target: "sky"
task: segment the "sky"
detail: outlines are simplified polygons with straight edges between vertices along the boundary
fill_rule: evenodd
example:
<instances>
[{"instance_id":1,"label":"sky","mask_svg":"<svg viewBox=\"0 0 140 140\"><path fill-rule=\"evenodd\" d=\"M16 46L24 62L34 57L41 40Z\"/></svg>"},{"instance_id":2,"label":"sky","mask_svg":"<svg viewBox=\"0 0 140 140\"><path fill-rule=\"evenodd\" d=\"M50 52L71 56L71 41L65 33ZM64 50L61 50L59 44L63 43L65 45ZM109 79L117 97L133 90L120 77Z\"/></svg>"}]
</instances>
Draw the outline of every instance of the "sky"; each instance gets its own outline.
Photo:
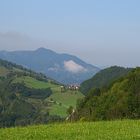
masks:
<instances>
[{"instance_id":1,"label":"sky","mask_svg":"<svg viewBox=\"0 0 140 140\"><path fill-rule=\"evenodd\" d=\"M97 66L105 66L118 65L127 67L131 67L140 66L140 7L140 0L0 0L0 50L6 50L10 51L17 50L33 50L41 47L45 47L53 50L60 53L67 53L75 55L87 62Z\"/></svg>"}]
</instances>

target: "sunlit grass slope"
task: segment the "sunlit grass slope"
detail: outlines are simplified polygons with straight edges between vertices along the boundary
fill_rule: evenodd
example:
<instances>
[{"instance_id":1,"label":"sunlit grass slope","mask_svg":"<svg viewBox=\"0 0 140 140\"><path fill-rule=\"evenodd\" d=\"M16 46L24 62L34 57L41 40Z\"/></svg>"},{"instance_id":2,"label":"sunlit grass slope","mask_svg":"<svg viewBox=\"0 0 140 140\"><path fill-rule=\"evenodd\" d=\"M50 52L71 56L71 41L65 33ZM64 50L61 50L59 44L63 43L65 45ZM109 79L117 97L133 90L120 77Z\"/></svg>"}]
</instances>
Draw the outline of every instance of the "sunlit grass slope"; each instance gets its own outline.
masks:
<instances>
[{"instance_id":1,"label":"sunlit grass slope","mask_svg":"<svg viewBox=\"0 0 140 140\"><path fill-rule=\"evenodd\" d=\"M83 94L81 92L77 91L66 90L65 92L61 92L61 90L60 85L57 85L52 83L48 81L49 82L40 81L31 77L27 76L21 76L23 77L15 78L17 79L13 82L24 82L26 86L31 87L29 88L43 89L47 88L51 88L51 89L53 93L50 97L45 99L44 102L48 103L49 101L49 107L46 108L44 107L45 111L48 108L49 110L50 115L58 115L62 117L66 117L67 115L67 108L68 110L69 106L71 106L75 107L76 105L76 103L78 99L83 97ZM50 100L52 100L55 102L50 102Z\"/></svg>"},{"instance_id":2,"label":"sunlit grass slope","mask_svg":"<svg viewBox=\"0 0 140 140\"><path fill-rule=\"evenodd\" d=\"M124 121L96 122L91 122L93 123L88 122L80 123L57 124L44 125L36 126L32 126L20 128L14 128L0 129L0 140L140 140L140 121L128 120L124 120Z\"/></svg>"}]
</instances>

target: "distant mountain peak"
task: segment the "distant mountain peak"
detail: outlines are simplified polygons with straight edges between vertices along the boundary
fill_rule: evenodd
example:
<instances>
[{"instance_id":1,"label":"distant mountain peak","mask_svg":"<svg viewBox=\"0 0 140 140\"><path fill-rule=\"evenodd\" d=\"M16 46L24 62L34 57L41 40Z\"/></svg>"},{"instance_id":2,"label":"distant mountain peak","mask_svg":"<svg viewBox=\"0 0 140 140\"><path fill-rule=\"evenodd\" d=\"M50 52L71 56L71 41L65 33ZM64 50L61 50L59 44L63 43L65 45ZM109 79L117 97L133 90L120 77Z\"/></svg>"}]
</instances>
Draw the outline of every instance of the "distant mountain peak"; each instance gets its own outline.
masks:
<instances>
[{"instance_id":1,"label":"distant mountain peak","mask_svg":"<svg viewBox=\"0 0 140 140\"><path fill-rule=\"evenodd\" d=\"M37 51L46 51L47 49L43 47L41 47L36 50Z\"/></svg>"},{"instance_id":2,"label":"distant mountain peak","mask_svg":"<svg viewBox=\"0 0 140 140\"><path fill-rule=\"evenodd\" d=\"M42 47L38 48L36 51L35 49L36 52L45 53L56 53L56 52L51 50L44 47Z\"/></svg>"},{"instance_id":3,"label":"distant mountain peak","mask_svg":"<svg viewBox=\"0 0 140 140\"><path fill-rule=\"evenodd\" d=\"M88 64L77 57L72 55L66 54L61 54L51 50L44 47L41 47L36 50L32 51L22 51L8 52L7 51L5 52L0 51L0 58L10 61L23 66L32 70L43 73L49 77L50 77L62 83L67 84L80 83L87 79L91 78L94 74L98 72L100 69L92 65Z\"/></svg>"}]
</instances>

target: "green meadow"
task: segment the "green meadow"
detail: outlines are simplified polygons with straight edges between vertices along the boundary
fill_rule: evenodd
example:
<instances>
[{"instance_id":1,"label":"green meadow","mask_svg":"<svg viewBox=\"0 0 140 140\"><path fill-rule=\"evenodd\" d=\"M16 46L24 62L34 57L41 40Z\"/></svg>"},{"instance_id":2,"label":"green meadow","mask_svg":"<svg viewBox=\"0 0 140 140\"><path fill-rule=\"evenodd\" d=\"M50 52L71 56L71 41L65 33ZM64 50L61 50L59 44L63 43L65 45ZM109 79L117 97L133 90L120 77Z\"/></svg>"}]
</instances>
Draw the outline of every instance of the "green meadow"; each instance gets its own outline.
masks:
<instances>
[{"instance_id":1,"label":"green meadow","mask_svg":"<svg viewBox=\"0 0 140 140\"><path fill-rule=\"evenodd\" d=\"M43 103L46 103L50 105L46 107L44 105L42 108L42 113L43 111L45 112L48 108L50 116L51 115L58 115L62 117L66 117L67 115L67 109L71 106L76 107L76 104L77 100L83 97L84 97L82 93L78 91L75 91L67 90L63 92L61 92L61 90L60 85L57 85L52 83L48 81L49 82L40 81L34 78L27 76L23 76L18 78L17 78L13 81L16 82L20 82L18 83L24 82L27 87L39 89L51 88L52 92L52 95L44 100ZM34 103L38 101L30 98L30 101L34 102ZM51 101L52 100L54 101Z\"/></svg>"},{"instance_id":2,"label":"green meadow","mask_svg":"<svg viewBox=\"0 0 140 140\"><path fill-rule=\"evenodd\" d=\"M138 120L125 120L121 121L111 121L91 122L86 122L70 123L54 124L42 125L34 126L22 127L8 128L4 128L0 129L0 140L140 140L140 121Z\"/></svg>"}]
</instances>

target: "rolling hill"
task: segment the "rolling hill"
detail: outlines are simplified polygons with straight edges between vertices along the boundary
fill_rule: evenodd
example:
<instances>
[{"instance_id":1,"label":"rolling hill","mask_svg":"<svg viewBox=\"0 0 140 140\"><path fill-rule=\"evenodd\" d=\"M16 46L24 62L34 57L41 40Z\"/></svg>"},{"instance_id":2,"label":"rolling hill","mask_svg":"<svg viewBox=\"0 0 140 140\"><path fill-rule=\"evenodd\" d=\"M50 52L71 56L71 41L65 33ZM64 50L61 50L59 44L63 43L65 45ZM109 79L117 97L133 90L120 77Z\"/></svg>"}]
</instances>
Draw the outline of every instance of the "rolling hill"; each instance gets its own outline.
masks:
<instances>
[{"instance_id":1,"label":"rolling hill","mask_svg":"<svg viewBox=\"0 0 140 140\"><path fill-rule=\"evenodd\" d=\"M80 91L84 94L86 94L93 88L97 88L106 87L110 85L111 83L112 82L120 77L125 75L130 71L132 70L130 68L126 68L115 66L113 66L102 70L96 74L90 79L83 82L81 85Z\"/></svg>"},{"instance_id":2,"label":"rolling hill","mask_svg":"<svg viewBox=\"0 0 140 140\"><path fill-rule=\"evenodd\" d=\"M47 123L54 120L56 121L61 120L67 116L67 109L71 106L75 107L76 105L76 100L83 97L83 95L79 92L72 91L68 90L66 90L62 93L60 88L61 84L56 81L51 79L40 73L37 73L22 67L22 66L17 65L3 60L0 60L0 125L1 127L6 126L23 125L39 123Z\"/></svg>"},{"instance_id":3,"label":"rolling hill","mask_svg":"<svg viewBox=\"0 0 140 140\"><path fill-rule=\"evenodd\" d=\"M0 51L0 58L6 60L10 61L23 66L34 71L43 73L48 76L60 82L65 84L69 84L78 83L78 84L91 77L101 69L86 63L78 58L72 55L66 54L59 54L51 50L49 50L44 48L40 48L34 51L13 51L15 52Z\"/></svg>"}]
</instances>

